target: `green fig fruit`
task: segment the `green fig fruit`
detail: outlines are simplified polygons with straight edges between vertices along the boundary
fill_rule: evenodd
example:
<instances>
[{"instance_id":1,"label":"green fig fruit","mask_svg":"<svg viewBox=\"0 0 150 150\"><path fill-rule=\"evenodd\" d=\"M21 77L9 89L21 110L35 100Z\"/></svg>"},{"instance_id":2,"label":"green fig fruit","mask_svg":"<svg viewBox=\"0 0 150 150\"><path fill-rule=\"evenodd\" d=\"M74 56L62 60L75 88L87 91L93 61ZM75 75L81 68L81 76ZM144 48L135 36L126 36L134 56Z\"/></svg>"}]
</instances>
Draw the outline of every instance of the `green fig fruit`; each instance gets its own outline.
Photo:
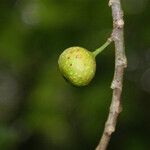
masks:
<instances>
[{"instance_id":1,"label":"green fig fruit","mask_svg":"<svg viewBox=\"0 0 150 150\"><path fill-rule=\"evenodd\" d=\"M63 52L60 56L58 62L59 68L62 75L69 81L74 85L77 86L84 86L88 84L93 78L95 74L96 68L96 63L94 54L86 49L81 47L70 47L63 51Z\"/></svg>"}]
</instances>

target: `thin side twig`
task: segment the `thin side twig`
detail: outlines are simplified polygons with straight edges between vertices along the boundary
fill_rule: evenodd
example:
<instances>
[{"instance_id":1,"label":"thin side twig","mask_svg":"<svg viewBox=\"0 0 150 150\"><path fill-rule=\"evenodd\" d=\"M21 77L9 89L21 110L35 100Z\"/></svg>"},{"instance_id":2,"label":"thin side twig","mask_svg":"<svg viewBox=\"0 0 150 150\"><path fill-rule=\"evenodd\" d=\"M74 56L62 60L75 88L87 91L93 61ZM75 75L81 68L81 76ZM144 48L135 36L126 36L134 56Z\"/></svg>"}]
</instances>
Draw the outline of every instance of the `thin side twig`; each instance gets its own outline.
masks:
<instances>
[{"instance_id":1,"label":"thin side twig","mask_svg":"<svg viewBox=\"0 0 150 150\"><path fill-rule=\"evenodd\" d=\"M101 139L97 147L96 146L96 150L106 150L110 140L112 134L115 130L118 117L118 116L122 109L121 106L121 96L123 83L123 79L124 71L125 67L127 67L127 61L125 53L124 42L124 26L123 13L121 5L120 0L110 0L109 2L109 6L110 6L112 10L113 26L112 38L115 44L115 66L114 77L111 86L112 90L113 88L112 100L109 113Z\"/></svg>"}]
</instances>

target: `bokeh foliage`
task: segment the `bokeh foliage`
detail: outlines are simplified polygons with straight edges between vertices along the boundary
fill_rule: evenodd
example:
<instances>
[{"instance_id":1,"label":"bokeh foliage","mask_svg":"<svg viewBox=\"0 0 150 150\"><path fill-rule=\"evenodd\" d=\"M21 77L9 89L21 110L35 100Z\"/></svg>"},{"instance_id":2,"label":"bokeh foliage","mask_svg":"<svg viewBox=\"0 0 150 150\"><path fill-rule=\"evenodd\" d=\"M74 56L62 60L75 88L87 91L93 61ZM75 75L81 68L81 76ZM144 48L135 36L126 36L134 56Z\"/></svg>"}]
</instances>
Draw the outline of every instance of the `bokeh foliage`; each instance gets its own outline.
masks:
<instances>
[{"instance_id":1,"label":"bokeh foliage","mask_svg":"<svg viewBox=\"0 0 150 150\"><path fill-rule=\"evenodd\" d=\"M80 88L73 87L62 78L58 70L57 61L59 54L68 47L78 45L87 48L91 51L103 44L112 31L112 24L111 12L106 0L4 0L0 0L0 149L5 150L22 150L26 149L31 150L51 150L89 150L94 149L98 142L101 135L108 112L112 92L110 88L110 84L113 77L114 63L114 46L112 45L105 50L97 59L97 70L95 78L89 86ZM150 14L150 1L146 0L122 0L123 6L125 13L125 35L126 51L128 59L128 66L124 80L124 89L122 99L123 107L123 111L119 119L116 132L113 137L108 149L113 150L148 150L150 147L149 139L150 131L150 67L150 22L149 18Z\"/></svg>"}]
</instances>

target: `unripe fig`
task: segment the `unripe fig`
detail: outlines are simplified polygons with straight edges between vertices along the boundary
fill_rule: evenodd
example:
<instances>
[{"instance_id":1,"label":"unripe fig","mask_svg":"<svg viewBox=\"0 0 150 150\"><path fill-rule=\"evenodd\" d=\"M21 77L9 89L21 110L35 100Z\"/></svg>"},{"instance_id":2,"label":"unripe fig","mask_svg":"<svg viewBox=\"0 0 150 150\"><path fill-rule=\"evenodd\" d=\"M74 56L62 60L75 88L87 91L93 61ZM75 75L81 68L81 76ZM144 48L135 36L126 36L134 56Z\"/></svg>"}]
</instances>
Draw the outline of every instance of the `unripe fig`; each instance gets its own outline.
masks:
<instances>
[{"instance_id":1,"label":"unripe fig","mask_svg":"<svg viewBox=\"0 0 150 150\"><path fill-rule=\"evenodd\" d=\"M80 47L71 47L65 50L64 51L60 56L58 62L59 68L62 75L75 86L84 86L88 84L93 78L95 74L96 68L96 64L95 57L99 54L113 41L112 38L108 38L108 39L102 46L95 50L96 51L91 52L84 48Z\"/></svg>"},{"instance_id":2,"label":"unripe fig","mask_svg":"<svg viewBox=\"0 0 150 150\"><path fill-rule=\"evenodd\" d=\"M74 85L77 86L84 86L88 84L93 78L95 74L96 68L96 64L95 57L93 53L89 51L84 48L80 47L71 47L67 49L63 51L63 52L60 56L58 62L59 68L62 75L69 81Z\"/></svg>"}]
</instances>

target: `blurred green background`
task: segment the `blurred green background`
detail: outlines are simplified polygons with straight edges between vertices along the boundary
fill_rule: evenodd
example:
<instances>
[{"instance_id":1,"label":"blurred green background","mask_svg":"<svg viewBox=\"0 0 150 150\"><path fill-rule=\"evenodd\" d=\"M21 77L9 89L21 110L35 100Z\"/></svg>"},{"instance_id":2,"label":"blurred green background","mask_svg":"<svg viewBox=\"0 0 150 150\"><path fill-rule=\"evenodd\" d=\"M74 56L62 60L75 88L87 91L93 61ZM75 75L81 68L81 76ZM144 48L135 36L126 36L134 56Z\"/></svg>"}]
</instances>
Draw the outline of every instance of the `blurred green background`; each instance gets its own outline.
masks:
<instances>
[{"instance_id":1,"label":"blurred green background","mask_svg":"<svg viewBox=\"0 0 150 150\"><path fill-rule=\"evenodd\" d=\"M104 43L111 33L112 25L111 9L109 8L106 0L0 0L0 150L91 150L95 148L101 136L106 118L107 118L112 92L110 88L111 81L113 77L114 63L114 48L113 44L106 49L102 54L97 57L97 71L95 77L89 86L80 88L73 87L62 78L58 70L57 61L61 52L68 47L78 45L93 50ZM150 150L150 67L150 0L122 0L123 7L125 14L125 34L126 52L128 60L128 65L124 80L124 88L122 97L123 111L120 116L116 132L113 136L108 149L111 150Z\"/></svg>"}]
</instances>

